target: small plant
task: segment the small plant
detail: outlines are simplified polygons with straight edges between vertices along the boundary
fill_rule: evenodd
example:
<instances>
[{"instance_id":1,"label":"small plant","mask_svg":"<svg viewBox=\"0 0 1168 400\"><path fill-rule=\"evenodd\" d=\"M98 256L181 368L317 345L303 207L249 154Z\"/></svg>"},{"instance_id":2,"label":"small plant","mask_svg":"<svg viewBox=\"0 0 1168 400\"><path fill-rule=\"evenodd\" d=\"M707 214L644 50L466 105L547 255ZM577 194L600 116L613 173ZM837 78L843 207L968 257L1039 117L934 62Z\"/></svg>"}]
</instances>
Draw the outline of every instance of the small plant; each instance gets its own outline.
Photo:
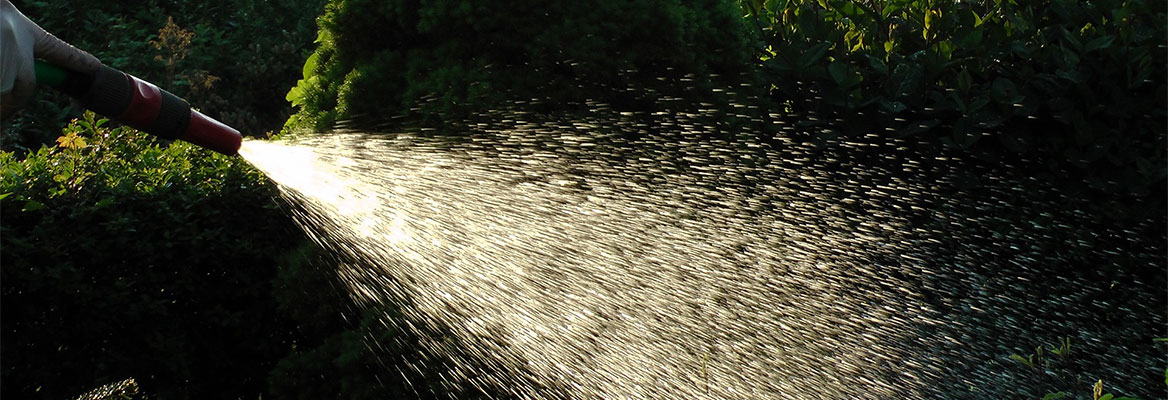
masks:
<instances>
[{"instance_id":1,"label":"small plant","mask_svg":"<svg viewBox=\"0 0 1168 400\"><path fill-rule=\"evenodd\" d=\"M153 48L157 50L159 54L154 56L154 60L162 63L166 71L168 77L168 81L172 81L176 70L180 62L185 59L189 52L191 43L191 39L195 36L194 32L184 29L176 24L172 17L167 17L166 23L159 31L156 38L149 41Z\"/></svg>"},{"instance_id":2,"label":"small plant","mask_svg":"<svg viewBox=\"0 0 1168 400\"><path fill-rule=\"evenodd\" d=\"M1049 347L1049 352L1054 355L1059 357L1063 357L1068 355L1070 351L1070 337L1065 337L1059 343L1058 347L1051 345Z\"/></svg>"},{"instance_id":3,"label":"small plant","mask_svg":"<svg viewBox=\"0 0 1168 400\"><path fill-rule=\"evenodd\" d=\"M1058 346L1052 345L1040 345L1035 348L1035 352L1025 356L1015 354L1011 354L1009 358L1032 370L1042 370L1046 368L1052 360L1044 355L1048 353L1054 355L1056 360L1062 361L1070 354L1070 337L1059 338Z\"/></svg>"},{"instance_id":4,"label":"small plant","mask_svg":"<svg viewBox=\"0 0 1168 400\"><path fill-rule=\"evenodd\" d=\"M1034 359L1036 355L1032 354L1027 357L1024 357L1020 355L1016 354L1010 354L1009 358L1031 369L1036 369L1036 365L1037 365L1041 365L1041 357L1037 364ZM1042 348L1038 347L1039 352Z\"/></svg>"},{"instance_id":5,"label":"small plant","mask_svg":"<svg viewBox=\"0 0 1168 400\"><path fill-rule=\"evenodd\" d=\"M1093 396L1094 400L1140 400L1142 399L1131 397L1121 396L1117 397L1113 394L1109 393L1105 394L1103 392L1103 381L1099 379L1096 383L1093 388Z\"/></svg>"}]
</instances>

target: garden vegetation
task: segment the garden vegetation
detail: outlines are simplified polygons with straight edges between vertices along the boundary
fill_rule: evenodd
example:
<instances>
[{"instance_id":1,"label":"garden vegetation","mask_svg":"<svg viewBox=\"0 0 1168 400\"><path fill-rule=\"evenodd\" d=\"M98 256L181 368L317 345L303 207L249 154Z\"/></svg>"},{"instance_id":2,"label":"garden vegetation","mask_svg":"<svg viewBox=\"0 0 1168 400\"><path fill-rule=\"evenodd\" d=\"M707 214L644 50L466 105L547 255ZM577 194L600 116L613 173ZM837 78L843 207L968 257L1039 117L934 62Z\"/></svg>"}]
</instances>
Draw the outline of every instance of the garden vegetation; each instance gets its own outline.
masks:
<instances>
[{"instance_id":1,"label":"garden vegetation","mask_svg":"<svg viewBox=\"0 0 1168 400\"><path fill-rule=\"evenodd\" d=\"M21 10L48 30L101 58L104 62L164 87L216 118L254 137L279 128L326 130L345 120L379 124L405 119L437 124L525 100L545 111L579 112L600 101L623 111L658 111L656 97L679 96L700 101L726 86L753 88L760 113L794 117L826 143L870 134L921 138L936 145L937 155L962 154L981 160L1026 159L1069 185L1084 181L1110 215L1155 219L1162 228L1168 139L1165 2L1138 0L980 0L768 0L498 1L442 0L146 1L134 6L107 0L25 1ZM62 399L131 376L156 398L380 398L381 393L417 392L417 385L432 381L424 396L471 396L440 384L441 365L411 370L409 377L379 364L368 340L400 359L424 363L404 331L366 337L380 310L362 310L351 303L327 268L332 261L293 224L272 185L238 158L223 157L182 143L169 145L70 106L67 98L45 91L20 115L4 120L0 161L0 283L3 357L1 397Z\"/></svg>"}]
</instances>

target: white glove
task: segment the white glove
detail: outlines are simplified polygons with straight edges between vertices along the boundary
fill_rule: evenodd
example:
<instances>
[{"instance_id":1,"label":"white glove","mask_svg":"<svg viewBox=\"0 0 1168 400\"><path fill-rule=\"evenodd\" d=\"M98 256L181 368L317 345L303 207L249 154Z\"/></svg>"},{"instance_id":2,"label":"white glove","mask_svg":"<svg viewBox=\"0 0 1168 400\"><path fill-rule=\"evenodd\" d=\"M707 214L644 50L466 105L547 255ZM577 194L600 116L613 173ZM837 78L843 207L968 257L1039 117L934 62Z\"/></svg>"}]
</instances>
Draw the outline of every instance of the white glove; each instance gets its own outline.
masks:
<instances>
[{"instance_id":1,"label":"white glove","mask_svg":"<svg viewBox=\"0 0 1168 400\"><path fill-rule=\"evenodd\" d=\"M40 58L58 67L79 72L92 72L98 70L102 64L95 56L76 48L48 33L26 17L8 0L0 0L0 115L6 116L17 110L32 95L35 85L34 58Z\"/></svg>"}]
</instances>

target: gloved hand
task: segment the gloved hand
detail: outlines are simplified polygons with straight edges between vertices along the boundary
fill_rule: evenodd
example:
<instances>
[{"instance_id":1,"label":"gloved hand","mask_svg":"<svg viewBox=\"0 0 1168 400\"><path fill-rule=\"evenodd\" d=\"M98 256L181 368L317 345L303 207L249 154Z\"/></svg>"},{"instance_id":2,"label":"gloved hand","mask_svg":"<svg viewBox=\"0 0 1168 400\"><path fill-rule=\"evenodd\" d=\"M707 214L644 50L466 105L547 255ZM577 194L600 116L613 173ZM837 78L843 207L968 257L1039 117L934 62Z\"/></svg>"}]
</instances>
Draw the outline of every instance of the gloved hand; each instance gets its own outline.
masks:
<instances>
[{"instance_id":1,"label":"gloved hand","mask_svg":"<svg viewBox=\"0 0 1168 400\"><path fill-rule=\"evenodd\" d=\"M99 59L88 53L76 48L48 33L26 17L8 0L0 0L0 116L7 116L19 109L33 93L35 86L34 58L39 58L64 69L88 73L97 71L102 65Z\"/></svg>"}]
</instances>

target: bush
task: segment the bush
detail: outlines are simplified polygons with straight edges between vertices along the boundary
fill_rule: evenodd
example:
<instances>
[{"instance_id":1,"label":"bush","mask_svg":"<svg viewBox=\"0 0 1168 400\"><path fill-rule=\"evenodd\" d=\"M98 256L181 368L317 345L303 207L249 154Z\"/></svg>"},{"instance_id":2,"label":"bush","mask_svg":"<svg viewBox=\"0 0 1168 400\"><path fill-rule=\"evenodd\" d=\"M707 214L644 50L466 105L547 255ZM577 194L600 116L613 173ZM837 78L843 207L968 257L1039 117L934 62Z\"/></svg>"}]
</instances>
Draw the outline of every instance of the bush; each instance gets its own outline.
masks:
<instances>
[{"instance_id":1,"label":"bush","mask_svg":"<svg viewBox=\"0 0 1168 400\"><path fill-rule=\"evenodd\" d=\"M55 147L44 147L20 161L11 153L0 153L0 231L2 291L3 398L70 398L99 385L133 376L145 391L168 399L253 397L265 390L267 373L300 337L287 313L279 313L271 285L284 253L305 240L298 228L284 215L273 200L274 188L238 158L229 158L183 143L160 147L151 137L128 128L111 129L91 113L67 126Z\"/></svg>"},{"instance_id":2,"label":"bush","mask_svg":"<svg viewBox=\"0 0 1168 400\"><path fill-rule=\"evenodd\" d=\"M402 319L392 306L365 308L355 306L335 270L339 262L314 242L288 216L275 188L240 158L227 157L181 142L160 146L153 137L126 127L112 129L107 121L89 113L69 124L52 147L43 147L20 161L13 152L0 153L0 238L1 324L4 361L0 374L4 383L0 398L70 398L104 384L133 378L148 398L383 398L388 394L420 391L435 397L475 398L478 391L449 385L441 377L450 375L439 355L424 355L412 333L385 326L385 318ZM403 373L386 365L420 365Z\"/></svg>"},{"instance_id":3,"label":"bush","mask_svg":"<svg viewBox=\"0 0 1168 400\"><path fill-rule=\"evenodd\" d=\"M1022 158L1039 158L1053 176L1082 175L1095 190L1143 195L1162 192L1166 173L1168 89L1165 85L1165 8L1163 2L1107 0L1086 2L1067 0L962 2L947 0L844 1L840 0L743 0L744 11L764 37L759 64L772 86L772 97L791 112L820 114L820 121L842 120L842 127L855 137L883 131L883 136L925 138L991 161L1020 154Z\"/></svg>"},{"instance_id":4,"label":"bush","mask_svg":"<svg viewBox=\"0 0 1168 400\"><path fill-rule=\"evenodd\" d=\"M645 88L668 92L677 88L676 80L690 74L692 91L720 80L715 75L736 79L749 67L749 55L738 10L729 3L713 0L693 2L669 1L607 1L595 2L551 1L490 2L461 0L384 2L369 0L337 0L329 3L319 21L318 49L304 65L303 78L288 94L288 100L301 109L290 121L291 126L331 127L337 120L363 120L381 123L404 114L442 120L497 106L508 100L538 99L552 107L569 108L590 99L631 108L644 108L652 99L636 98ZM670 78L659 84L658 77Z\"/></svg>"}]
</instances>

